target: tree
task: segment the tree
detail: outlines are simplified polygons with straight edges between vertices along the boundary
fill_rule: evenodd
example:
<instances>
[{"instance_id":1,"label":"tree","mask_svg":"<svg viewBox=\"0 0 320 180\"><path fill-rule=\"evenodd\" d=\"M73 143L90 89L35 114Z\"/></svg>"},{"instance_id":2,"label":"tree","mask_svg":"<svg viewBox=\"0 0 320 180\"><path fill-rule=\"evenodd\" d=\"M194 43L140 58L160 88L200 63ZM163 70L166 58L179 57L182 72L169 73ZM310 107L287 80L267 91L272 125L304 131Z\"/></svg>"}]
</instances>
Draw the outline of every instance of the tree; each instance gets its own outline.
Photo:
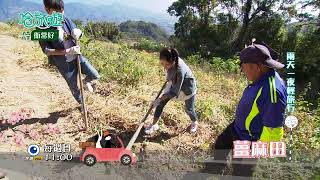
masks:
<instances>
[{"instance_id":1,"label":"tree","mask_svg":"<svg viewBox=\"0 0 320 180\"><path fill-rule=\"evenodd\" d=\"M181 47L190 51L191 53L200 52L202 56L206 56L208 52L212 55L225 57L232 56L237 52L244 48L245 45L252 37L259 36L263 37L263 33L270 33L270 39L284 29L282 25L290 19L290 13L294 12L294 8L290 5L284 4L292 1L290 0L266 0L262 1L258 0L185 0L180 0L175 2L169 7L168 12L172 15L179 17L179 21L175 24L175 35L183 46ZM262 27L262 29L257 32L257 27ZM275 42L272 38L271 42ZM273 37L278 39L278 36Z\"/></svg>"},{"instance_id":2,"label":"tree","mask_svg":"<svg viewBox=\"0 0 320 180\"><path fill-rule=\"evenodd\" d=\"M287 37L287 28L284 20L281 15L275 13L272 13L268 14L264 14L262 17L264 18L257 18L252 21L249 26L246 34L244 37L245 40L248 40L244 43L248 44L250 40L254 38L258 40L259 41L263 41L275 49L280 52L283 50L283 46L285 41Z\"/></svg>"},{"instance_id":3,"label":"tree","mask_svg":"<svg viewBox=\"0 0 320 180\"><path fill-rule=\"evenodd\" d=\"M320 14L310 14L305 11L306 13L297 15L300 19L299 23L296 24L294 28L296 29L296 41L295 45L293 49L296 53L297 58L296 68L297 80L301 87L306 87L311 82L311 87L305 98L315 104L320 103L315 101L319 95L320 89L319 81L320 77L320 66L319 68L320 60ZM317 0L310 0L308 1L302 1L302 8L312 7L320 9L320 2ZM304 90L303 88L299 90Z\"/></svg>"},{"instance_id":4,"label":"tree","mask_svg":"<svg viewBox=\"0 0 320 180\"><path fill-rule=\"evenodd\" d=\"M303 7L311 6L315 7L320 8L320 1L318 0L307 0L300 2L303 3Z\"/></svg>"},{"instance_id":5,"label":"tree","mask_svg":"<svg viewBox=\"0 0 320 180\"><path fill-rule=\"evenodd\" d=\"M218 48L217 43L212 43L215 42L215 37L219 37L219 33L224 33L219 30L224 29L235 29L233 28L225 28L225 26L231 24L225 23L225 19L221 16L212 15L216 13L215 10L218 6L218 1L214 0L180 0L175 2L170 6L168 10L169 14L175 16L179 17L179 21L175 25L175 33L176 41L180 41L176 44L182 45L180 48L182 52L187 52L184 54L191 54L196 52L200 52L202 56L206 56L210 54ZM231 18L229 22L233 21L233 18ZM228 39L224 40L228 42Z\"/></svg>"},{"instance_id":6,"label":"tree","mask_svg":"<svg viewBox=\"0 0 320 180\"><path fill-rule=\"evenodd\" d=\"M300 14L299 15L300 21L302 22L306 22L308 24L316 24L319 28L320 24L320 14L318 14L318 16L313 15L307 12ZM320 9L320 1L318 0L308 0L300 2L302 6L303 10L304 9L308 7L313 7L315 9Z\"/></svg>"},{"instance_id":7,"label":"tree","mask_svg":"<svg viewBox=\"0 0 320 180\"><path fill-rule=\"evenodd\" d=\"M289 20L287 21L290 21L291 17L294 12L294 7L295 6L289 5L293 3L293 0L262 0L264 1L256 0L248 0L244 1L240 1L239 5L234 7L236 8L240 8L237 10L240 12L239 16L242 21L237 37L234 42L233 48L234 52L241 50L244 46L245 42L249 41L244 37L248 37L247 33L250 26L255 26L251 24L254 24L257 20L258 19L264 19L270 17L270 15L278 14L288 18Z\"/></svg>"}]
</instances>

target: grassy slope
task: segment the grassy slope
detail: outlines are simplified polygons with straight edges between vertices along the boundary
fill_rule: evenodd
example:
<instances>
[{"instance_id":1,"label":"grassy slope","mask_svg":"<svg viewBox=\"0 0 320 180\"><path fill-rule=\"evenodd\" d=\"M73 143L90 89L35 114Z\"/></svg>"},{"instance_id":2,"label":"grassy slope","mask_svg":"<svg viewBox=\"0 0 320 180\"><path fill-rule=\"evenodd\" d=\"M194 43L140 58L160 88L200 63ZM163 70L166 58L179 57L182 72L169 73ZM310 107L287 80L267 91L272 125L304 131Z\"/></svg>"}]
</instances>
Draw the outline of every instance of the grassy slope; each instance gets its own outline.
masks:
<instances>
[{"instance_id":1,"label":"grassy slope","mask_svg":"<svg viewBox=\"0 0 320 180\"><path fill-rule=\"evenodd\" d=\"M90 122L92 133L94 128L99 126L116 128L120 134L131 132L135 130L137 123L143 116L150 102L160 88L164 80L164 72L158 65L158 59L157 55L131 49L124 44L115 44L89 40L85 38L81 42L83 47L82 51L99 71L102 76L102 81L98 88L98 93L87 96L90 112ZM197 65L192 65L191 67L198 81L198 97L196 107L200 117L200 130L198 134L194 136L184 131L189 124L189 119L183 111L183 104L179 102L172 102L167 106L163 115L162 128L159 138L147 143L149 150L176 152L176 151L188 153L196 150L201 152L209 150L213 140L222 129L231 121L238 101L245 86L245 80L238 74L217 73L205 70ZM302 101L298 103L298 111L297 115L301 122L300 126L294 131L294 147L300 152L306 150L315 150L319 149L319 141L314 134L319 118L314 111L309 113ZM44 60L45 58L39 49L29 49L20 49L19 52L25 54L26 63L33 63L44 64L39 58ZM275 177L289 169L276 166L270 169L271 174L265 175L264 166L259 166L257 173L257 177ZM314 175L308 171L289 168L295 173L286 176L293 177L297 176L301 178L305 175L308 179ZM8 29L1 26L0 30L16 37L18 30L13 28ZM80 119L81 114L74 112L68 116L75 123ZM69 107L61 101L60 108ZM273 171L275 167L278 171ZM143 141L139 141L138 145ZM32 51L33 53L26 53Z\"/></svg>"},{"instance_id":2,"label":"grassy slope","mask_svg":"<svg viewBox=\"0 0 320 180\"><path fill-rule=\"evenodd\" d=\"M114 109L114 113L119 115L125 110L126 117L120 116L123 118L134 122L142 117L150 101L152 100L164 81L164 72L158 64L158 55L135 50L129 48L124 43L123 45L94 41L89 42L83 40L82 45L84 54L86 55L102 75L102 79L103 83L112 83L116 90L107 98L107 102L117 97L121 101L125 100L124 106L115 106L113 102L107 109ZM241 78L239 74L226 74L214 73L210 71L206 72L199 67L195 65L191 67L197 79L198 87L198 92L196 107L198 113L200 117L201 128L198 136L203 140L208 138L209 134L215 135L232 120L232 114L235 110L236 104L243 90L245 83L244 79ZM183 109L183 103L179 102L171 102L166 108L163 118L167 128L173 132L176 129L186 128L190 122ZM182 135L189 140L190 135L188 133ZM200 143L197 145L204 145Z\"/></svg>"}]
</instances>

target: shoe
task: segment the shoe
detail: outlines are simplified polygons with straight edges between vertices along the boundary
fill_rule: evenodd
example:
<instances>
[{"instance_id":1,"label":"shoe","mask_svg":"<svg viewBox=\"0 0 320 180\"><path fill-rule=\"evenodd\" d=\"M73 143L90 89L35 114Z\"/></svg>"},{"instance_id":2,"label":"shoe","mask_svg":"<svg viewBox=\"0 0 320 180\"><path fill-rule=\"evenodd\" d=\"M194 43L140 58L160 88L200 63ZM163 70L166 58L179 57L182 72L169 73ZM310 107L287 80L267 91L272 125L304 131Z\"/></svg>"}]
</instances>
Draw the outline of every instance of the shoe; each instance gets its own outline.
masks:
<instances>
[{"instance_id":1,"label":"shoe","mask_svg":"<svg viewBox=\"0 0 320 180\"><path fill-rule=\"evenodd\" d=\"M1 171L0 172L0 179L4 179L6 177L6 173L5 173Z\"/></svg>"},{"instance_id":2,"label":"shoe","mask_svg":"<svg viewBox=\"0 0 320 180\"><path fill-rule=\"evenodd\" d=\"M83 84L85 84L84 89L87 90L92 93L95 91L96 87L96 82L97 80L88 81L84 79L83 80Z\"/></svg>"},{"instance_id":3,"label":"shoe","mask_svg":"<svg viewBox=\"0 0 320 180\"><path fill-rule=\"evenodd\" d=\"M145 128L145 134L149 135L154 133L160 129L159 125L157 124L153 125L149 125L149 126Z\"/></svg>"},{"instance_id":4,"label":"shoe","mask_svg":"<svg viewBox=\"0 0 320 180\"><path fill-rule=\"evenodd\" d=\"M191 123L190 132L192 133L196 133L198 128L198 122L196 121Z\"/></svg>"},{"instance_id":5,"label":"shoe","mask_svg":"<svg viewBox=\"0 0 320 180\"><path fill-rule=\"evenodd\" d=\"M92 93L94 92L94 89L91 83L90 82L86 82L87 90Z\"/></svg>"}]
</instances>

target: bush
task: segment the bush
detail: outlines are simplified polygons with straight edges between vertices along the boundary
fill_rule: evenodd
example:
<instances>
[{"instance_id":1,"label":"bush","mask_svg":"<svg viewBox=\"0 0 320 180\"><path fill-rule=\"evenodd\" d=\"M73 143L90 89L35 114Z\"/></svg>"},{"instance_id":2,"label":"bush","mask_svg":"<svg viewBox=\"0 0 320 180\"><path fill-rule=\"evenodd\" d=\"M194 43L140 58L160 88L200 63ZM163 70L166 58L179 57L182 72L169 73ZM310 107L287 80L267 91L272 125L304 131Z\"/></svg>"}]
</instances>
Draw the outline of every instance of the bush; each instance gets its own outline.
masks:
<instances>
[{"instance_id":1,"label":"bush","mask_svg":"<svg viewBox=\"0 0 320 180\"><path fill-rule=\"evenodd\" d=\"M90 39L84 36L81 40L82 49L82 53L88 58L93 65L99 72L101 76L101 81L117 81L121 85L126 86L124 87L136 86L148 72L148 68L146 64L142 60L141 62L140 52L131 49L126 45L116 45L109 43L99 41Z\"/></svg>"},{"instance_id":2,"label":"bush","mask_svg":"<svg viewBox=\"0 0 320 180\"><path fill-rule=\"evenodd\" d=\"M131 54L129 54L128 50L126 47L122 47L120 51L118 52L119 58L118 60L111 62L113 63L106 64L105 69L104 67L103 71L107 78L112 79L117 81L121 84L127 86L136 86L139 82L145 73L146 72L144 68L141 68L141 67L138 62L134 59L130 58Z\"/></svg>"},{"instance_id":3,"label":"bush","mask_svg":"<svg viewBox=\"0 0 320 180\"><path fill-rule=\"evenodd\" d=\"M144 39L142 39L140 40L136 43L134 45L134 49L140 50L144 50L148 52L157 52L162 51L160 50L164 48L167 46L161 43L157 43L150 40Z\"/></svg>"},{"instance_id":4,"label":"bush","mask_svg":"<svg viewBox=\"0 0 320 180\"><path fill-rule=\"evenodd\" d=\"M97 69L101 75L102 81L117 81L121 85L126 87L135 86L140 82L147 72L147 68L143 62L142 62L138 52L129 48L125 45L120 45L116 46L109 43L99 43L99 41L92 40L88 41L82 40L84 46L83 51L84 54Z\"/></svg>"},{"instance_id":5,"label":"bush","mask_svg":"<svg viewBox=\"0 0 320 180\"><path fill-rule=\"evenodd\" d=\"M299 122L298 126L294 129L293 130L293 135L294 139L293 143L293 147L298 150L305 149L309 149L313 150L318 149L320 148L320 107L317 108L313 110L310 108L314 105L313 104L303 99L303 94L302 94L297 101L296 106L296 111L294 115L298 118ZM288 143L289 142L289 138L287 138Z\"/></svg>"},{"instance_id":6,"label":"bush","mask_svg":"<svg viewBox=\"0 0 320 180\"><path fill-rule=\"evenodd\" d=\"M228 59L223 59L219 57L214 57L211 59L206 59L200 56L202 55L198 54L195 54L190 56L189 56L186 58L189 63L194 65L201 64L203 68L203 69L207 69L209 71L221 73L239 73L240 71L240 62L239 57L235 57Z\"/></svg>"},{"instance_id":7,"label":"bush","mask_svg":"<svg viewBox=\"0 0 320 180\"><path fill-rule=\"evenodd\" d=\"M240 61L237 57L230 59L225 60L219 57L215 57L209 62L210 64L210 68L214 71L224 72L231 73L235 73L240 72L240 66L239 68Z\"/></svg>"},{"instance_id":8,"label":"bush","mask_svg":"<svg viewBox=\"0 0 320 180\"><path fill-rule=\"evenodd\" d=\"M189 56L186 58L187 62L193 65L200 64L203 60L199 54L196 54Z\"/></svg>"},{"instance_id":9,"label":"bush","mask_svg":"<svg viewBox=\"0 0 320 180\"><path fill-rule=\"evenodd\" d=\"M86 26L84 28L85 33L89 34L92 37L96 39L103 40L117 41L120 37L120 30L118 26L114 23L104 22L88 22Z\"/></svg>"}]
</instances>

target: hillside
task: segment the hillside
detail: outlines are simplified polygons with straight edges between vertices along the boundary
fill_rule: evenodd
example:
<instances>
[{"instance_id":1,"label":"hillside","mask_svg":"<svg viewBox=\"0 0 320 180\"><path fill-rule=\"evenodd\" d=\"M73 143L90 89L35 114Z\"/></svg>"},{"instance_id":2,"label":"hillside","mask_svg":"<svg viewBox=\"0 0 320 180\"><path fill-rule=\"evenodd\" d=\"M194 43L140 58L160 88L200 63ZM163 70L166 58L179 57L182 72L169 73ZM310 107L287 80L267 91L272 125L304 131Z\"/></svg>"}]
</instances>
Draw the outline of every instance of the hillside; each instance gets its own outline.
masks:
<instances>
[{"instance_id":1,"label":"hillside","mask_svg":"<svg viewBox=\"0 0 320 180\"><path fill-rule=\"evenodd\" d=\"M96 92L92 94L86 93L89 112L89 122L90 128L88 132L79 132L79 127L83 126L82 117L63 79L54 68L47 65L47 61L36 42L28 42L17 39L18 34L22 30L0 23L0 59L3 67L0 71L1 81L0 106L1 118L6 118L10 113L18 111L22 108L33 110L32 117L13 125L1 124L0 133L1 141L0 152L24 152L26 144L35 143L41 145L60 142L72 144L75 156L80 154L78 143L86 140L94 135L96 128L114 128L126 144L136 129L139 121L144 115L149 105L164 81L164 73L158 62L158 54L132 49L126 43L118 44L94 40L84 37L81 41L82 52L98 70L102 76L101 81ZM147 159L136 168L126 168L112 164L97 166L97 171L102 172L111 167L118 176L126 177L126 173L138 179L149 178L156 176L160 179L170 177L174 179L187 176L187 172L201 170L204 160L210 157L210 151L216 137L233 119L234 112L242 92L246 85L246 81L238 71L230 69L239 67L217 60L212 64L198 64L199 56L186 57L198 81L198 93L196 105L196 109L200 119L199 132L195 135L188 133L189 119L183 109L183 103L171 101L165 109L160 125L161 131L152 138L140 136L135 144L134 151L138 153L142 145L146 145ZM302 151L318 149L319 144L314 134L318 116L302 109L305 106L302 101L298 105L297 117L302 120L298 128L294 133L294 146L299 154ZM282 174L293 172L287 175L289 179L297 176L311 178L318 172L316 167L306 167L301 164L294 165L280 164L278 159L272 160L262 160L255 175L258 179L265 178L275 178ZM78 163L70 163L66 169L56 163L54 173L60 175L74 173L80 177L79 173L85 174L88 168ZM301 156L297 156L296 161L300 160ZM153 119L150 115L148 122ZM42 165L43 170L48 167ZM303 157L308 156L304 152Z\"/></svg>"},{"instance_id":2,"label":"hillside","mask_svg":"<svg viewBox=\"0 0 320 180\"><path fill-rule=\"evenodd\" d=\"M167 42L168 40L168 36L164 30L155 24L153 23L149 23L141 21L128 21L124 22L119 25L120 31L124 33L124 35L128 38L136 39L145 38L158 42Z\"/></svg>"}]
</instances>

